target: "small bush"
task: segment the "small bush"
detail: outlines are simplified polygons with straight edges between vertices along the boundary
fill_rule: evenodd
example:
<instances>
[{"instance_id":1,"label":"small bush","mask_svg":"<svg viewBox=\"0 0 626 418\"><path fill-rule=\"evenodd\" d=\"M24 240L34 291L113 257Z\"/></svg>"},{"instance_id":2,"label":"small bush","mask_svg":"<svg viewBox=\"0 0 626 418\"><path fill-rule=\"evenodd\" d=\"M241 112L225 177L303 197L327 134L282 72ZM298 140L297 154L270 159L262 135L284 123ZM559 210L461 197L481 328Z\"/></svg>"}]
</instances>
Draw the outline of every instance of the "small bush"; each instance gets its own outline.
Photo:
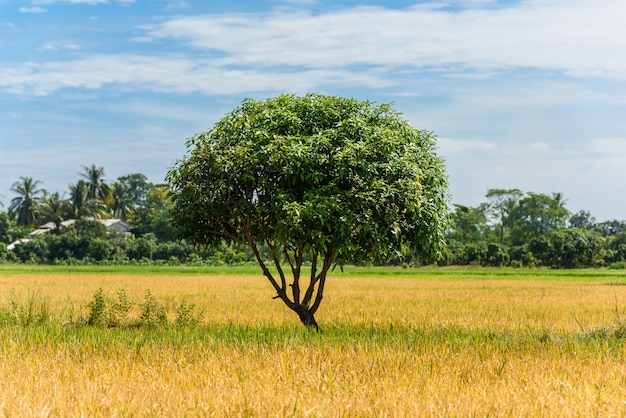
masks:
<instances>
[{"instance_id":1,"label":"small bush","mask_svg":"<svg viewBox=\"0 0 626 418\"><path fill-rule=\"evenodd\" d=\"M174 321L169 323L166 307L156 299L150 290L146 290L143 303L139 303L139 317L132 317L131 312L134 304L130 299L124 289L120 289L117 294L117 299L107 298L102 288L98 288L87 305L89 312L86 318L71 319L70 323L79 326L126 327L165 327L171 325L179 327L189 327L197 325L203 319L203 312L196 309L195 304L188 304L183 300L177 305L172 305L175 310ZM0 310L0 321L7 322L3 318L3 314Z\"/></svg>"},{"instance_id":2,"label":"small bush","mask_svg":"<svg viewBox=\"0 0 626 418\"><path fill-rule=\"evenodd\" d=\"M93 326L96 325L104 325L106 317L106 303L102 288L98 288L94 294L92 300L89 302L88 307L90 310L89 315L87 319L87 325Z\"/></svg>"},{"instance_id":3,"label":"small bush","mask_svg":"<svg viewBox=\"0 0 626 418\"><path fill-rule=\"evenodd\" d=\"M162 325L167 325L167 318L165 310L163 306L159 304L151 293L150 290L146 290L144 303L140 305L141 311L139 320L141 325L151 326Z\"/></svg>"},{"instance_id":4,"label":"small bush","mask_svg":"<svg viewBox=\"0 0 626 418\"><path fill-rule=\"evenodd\" d=\"M36 298L34 294L31 294L24 305L19 305L15 293L12 289L10 292L9 305L8 311L4 311L0 316L5 323L16 324L25 327L33 325L41 325L50 321L50 310L48 305L45 300L41 301Z\"/></svg>"},{"instance_id":5,"label":"small bush","mask_svg":"<svg viewBox=\"0 0 626 418\"><path fill-rule=\"evenodd\" d=\"M626 261L620 261L612 263L609 266L610 269L617 269L621 270L626 269Z\"/></svg>"},{"instance_id":6,"label":"small bush","mask_svg":"<svg viewBox=\"0 0 626 418\"><path fill-rule=\"evenodd\" d=\"M110 308L108 311L108 326L117 326L123 323L128 317L132 304L129 299L124 289L120 289L118 292L118 299L110 304Z\"/></svg>"},{"instance_id":7,"label":"small bush","mask_svg":"<svg viewBox=\"0 0 626 418\"><path fill-rule=\"evenodd\" d=\"M178 306L176 310L176 317L175 322L176 326L181 327L196 326L202 319L203 315L203 311L196 311L196 308L194 304L188 304L183 300Z\"/></svg>"}]
</instances>

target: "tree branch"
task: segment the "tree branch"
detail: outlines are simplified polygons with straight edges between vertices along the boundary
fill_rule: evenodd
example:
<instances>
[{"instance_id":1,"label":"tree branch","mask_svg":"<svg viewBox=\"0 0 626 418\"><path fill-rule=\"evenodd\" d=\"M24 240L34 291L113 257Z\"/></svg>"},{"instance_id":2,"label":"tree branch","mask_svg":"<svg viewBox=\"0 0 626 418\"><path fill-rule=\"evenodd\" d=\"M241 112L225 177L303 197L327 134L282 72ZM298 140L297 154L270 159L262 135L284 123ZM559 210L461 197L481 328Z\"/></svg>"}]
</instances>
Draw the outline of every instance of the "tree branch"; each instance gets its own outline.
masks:
<instances>
[{"instance_id":1,"label":"tree branch","mask_svg":"<svg viewBox=\"0 0 626 418\"><path fill-rule=\"evenodd\" d=\"M293 275L292 292L293 296L293 300L296 306L300 306L300 287L299 282L301 273L301 269L303 261L304 244L301 243L298 249L294 250L294 254L295 266L290 262L292 269Z\"/></svg>"},{"instance_id":2,"label":"tree branch","mask_svg":"<svg viewBox=\"0 0 626 418\"><path fill-rule=\"evenodd\" d=\"M317 257L317 253L314 253L314 263L312 264L311 275L311 279L304 298L301 304L307 307L309 307L315 291L315 286L319 281L321 286L321 290L323 290L323 281L325 281L326 273L330 268L335 257L335 253L331 251L325 254L324 258L324 262L322 267L322 271L318 274L316 274L317 267L316 265ZM318 286L315 302L319 307L319 302L321 301L320 286Z\"/></svg>"},{"instance_id":3,"label":"tree branch","mask_svg":"<svg viewBox=\"0 0 626 418\"><path fill-rule=\"evenodd\" d=\"M250 233L250 229L248 228L246 229L247 233L248 245L252 250L258 263L262 269L263 273L268 279L277 292L277 297L282 299L284 302L290 309L295 310L296 308L295 304L289 299L286 293L284 275L281 268L278 272L281 274L283 286L281 287L271 273L264 262L261 256L257 246L254 241ZM271 258L275 258L273 254Z\"/></svg>"},{"instance_id":4,"label":"tree branch","mask_svg":"<svg viewBox=\"0 0 626 418\"><path fill-rule=\"evenodd\" d=\"M278 252L274 246L270 242L269 238L265 237L265 242L268 246L270 250L271 256L272 259L281 279L281 288L284 293L286 293L286 287L287 287L285 274L280 264L280 258L281 257L277 256Z\"/></svg>"},{"instance_id":5,"label":"tree branch","mask_svg":"<svg viewBox=\"0 0 626 418\"><path fill-rule=\"evenodd\" d=\"M310 309L312 316L317 311L323 298L323 292L327 275L327 273L331 266L335 258L335 254L332 252L330 252L325 255L324 265L322 271L317 277L319 281L316 297L312 307Z\"/></svg>"},{"instance_id":6,"label":"tree branch","mask_svg":"<svg viewBox=\"0 0 626 418\"><path fill-rule=\"evenodd\" d=\"M285 276L281 266L279 257L277 257L277 253L276 249L272 244L263 224L259 216L254 216L255 220L258 227L262 235L262 239L270 249L271 257L273 261L281 279L281 286L282 292L287 300L286 291L287 284ZM250 231L249 227L245 230Z\"/></svg>"}]
</instances>

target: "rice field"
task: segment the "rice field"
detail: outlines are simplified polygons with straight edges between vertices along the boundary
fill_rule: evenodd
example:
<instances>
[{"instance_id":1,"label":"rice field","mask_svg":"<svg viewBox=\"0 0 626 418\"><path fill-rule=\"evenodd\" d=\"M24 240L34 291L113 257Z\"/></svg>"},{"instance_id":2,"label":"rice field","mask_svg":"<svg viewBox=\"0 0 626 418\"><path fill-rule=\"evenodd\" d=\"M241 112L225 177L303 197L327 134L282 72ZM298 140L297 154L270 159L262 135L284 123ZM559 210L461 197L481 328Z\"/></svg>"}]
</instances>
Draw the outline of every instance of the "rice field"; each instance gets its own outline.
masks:
<instances>
[{"instance_id":1,"label":"rice field","mask_svg":"<svg viewBox=\"0 0 626 418\"><path fill-rule=\"evenodd\" d=\"M66 267L0 266L0 416L279 416L344 417L471 416L626 416L626 272L603 270L561 271L546 270L349 268L331 273L318 319L322 333L305 329L294 314L282 305L256 267L208 268L166 267ZM111 305L123 293L130 303L126 315L116 326L86 323L99 289ZM166 322L142 323L149 298L164 314ZM194 321L177 322L183 312Z\"/></svg>"}]
</instances>

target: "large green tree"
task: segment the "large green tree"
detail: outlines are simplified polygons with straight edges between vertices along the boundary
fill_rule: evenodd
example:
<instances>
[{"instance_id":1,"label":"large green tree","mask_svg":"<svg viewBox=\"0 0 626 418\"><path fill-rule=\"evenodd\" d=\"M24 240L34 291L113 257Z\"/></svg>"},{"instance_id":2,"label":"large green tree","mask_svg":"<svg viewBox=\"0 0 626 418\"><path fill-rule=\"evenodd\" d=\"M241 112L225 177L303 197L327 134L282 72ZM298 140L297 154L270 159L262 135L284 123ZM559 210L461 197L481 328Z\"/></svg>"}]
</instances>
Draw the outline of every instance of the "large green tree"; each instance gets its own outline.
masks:
<instances>
[{"instance_id":1,"label":"large green tree","mask_svg":"<svg viewBox=\"0 0 626 418\"><path fill-rule=\"evenodd\" d=\"M305 96L283 95L263 101L247 100L218 122L210 131L196 135L187 142L189 152L168 174L173 206L171 213L181 236L194 242L216 245L224 241L249 245L265 275L282 301L297 314L304 325L319 328L314 316L320 305L328 272L335 262L365 261L383 261L398 255L404 247L437 257L443 244L443 234L448 223L447 178L443 161L436 155L436 140L430 132L417 130L389 106L338 97L310 94ZM305 257L310 257L311 265L308 280L301 275ZM270 264L261 256L260 245L270 249ZM291 278L287 277L284 265L291 269Z\"/></svg>"}]
</instances>

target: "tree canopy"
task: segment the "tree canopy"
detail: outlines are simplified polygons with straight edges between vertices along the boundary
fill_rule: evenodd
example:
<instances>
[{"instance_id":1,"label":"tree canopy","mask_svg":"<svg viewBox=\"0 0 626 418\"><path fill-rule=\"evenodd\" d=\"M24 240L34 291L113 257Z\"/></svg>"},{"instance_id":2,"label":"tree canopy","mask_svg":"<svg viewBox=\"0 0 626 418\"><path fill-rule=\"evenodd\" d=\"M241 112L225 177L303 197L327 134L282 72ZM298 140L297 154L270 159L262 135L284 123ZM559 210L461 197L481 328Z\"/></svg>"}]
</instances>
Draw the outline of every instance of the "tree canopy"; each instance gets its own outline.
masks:
<instances>
[{"instance_id":1,"label":"tree canopy","mask_svg":"<svg viewBox=\"0 0 626 418\"><path fill-rule=\"evenodd\" d=\"M443 161L436 155L436 142L432 133L415 129L389 105L332 96L309 94L305 96L281 95L264 101L246 100L209 130L187 140L188 153L168 174L173 206L171 213L181 236L196 243L217 244L223 240L248 245L253 251L264 273L286 305L297 313L304 324L317 327L314 315L321 301L327 272L334 262L367 261L383 261L400 254L403 248L411 248L433 258L439 255L448 221L447 178ZM306 256L311 258L311 272L306 289L300 290L301 267ZM266 265L259 251L260 245L268 246L277 276ZM291 267L293 277L288 290L287 278L281 266L284 261Z\"/></svg>"}]
</instances>

